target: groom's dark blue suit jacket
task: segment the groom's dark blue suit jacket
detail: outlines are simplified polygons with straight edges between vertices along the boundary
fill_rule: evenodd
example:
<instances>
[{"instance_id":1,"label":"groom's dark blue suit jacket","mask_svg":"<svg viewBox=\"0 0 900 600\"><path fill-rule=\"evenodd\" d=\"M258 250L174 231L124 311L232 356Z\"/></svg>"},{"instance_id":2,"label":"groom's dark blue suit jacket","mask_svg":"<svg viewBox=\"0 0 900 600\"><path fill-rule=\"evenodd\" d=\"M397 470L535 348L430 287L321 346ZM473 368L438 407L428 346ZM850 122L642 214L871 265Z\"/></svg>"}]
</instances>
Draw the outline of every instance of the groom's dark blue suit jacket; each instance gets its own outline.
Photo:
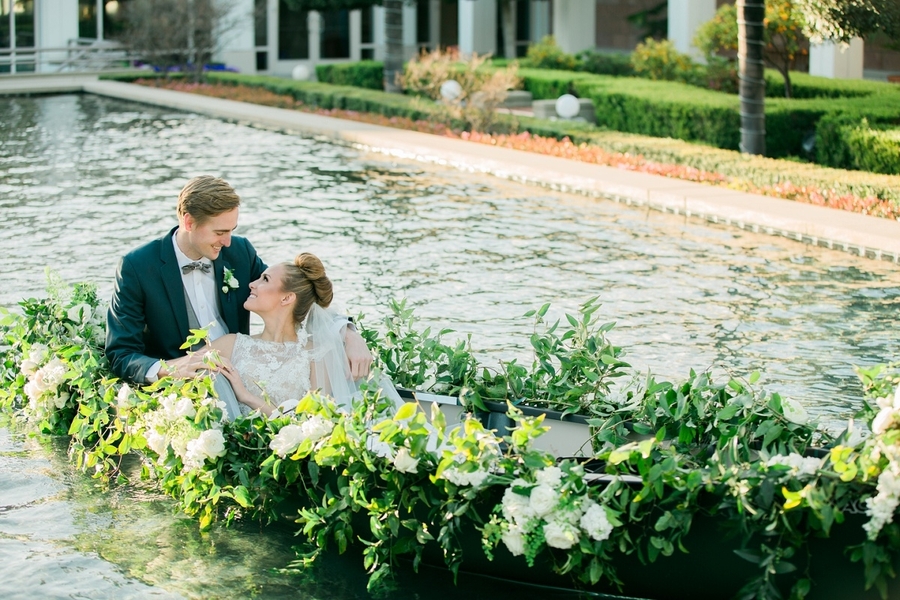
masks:
<instances>
[{"instance_id":1,"label":"groom's dark blue suit jacket","mask_svg":"<svg viewBox=\"0 0 900 600\"><path fill-rule=\"evenodd\" d=\"M113 372L119 377L137 383L145 383L145 374L157 360L177 358L185 353L180 347L190 333L182 276L178 265L172 240L175 227L169 233L134 250L123 257L118 265L114 290L107 318L106 354ZM242 307L249 294L249 283L259 278L266 267L249 241L242 237L232 236L231 246L223 248L218 258L213 262L220 313L229 332L249 333L249 313ZM231 270L239 283L238 288L223 292L223 273L226 268Z\"/></svg>"}]
</instances>

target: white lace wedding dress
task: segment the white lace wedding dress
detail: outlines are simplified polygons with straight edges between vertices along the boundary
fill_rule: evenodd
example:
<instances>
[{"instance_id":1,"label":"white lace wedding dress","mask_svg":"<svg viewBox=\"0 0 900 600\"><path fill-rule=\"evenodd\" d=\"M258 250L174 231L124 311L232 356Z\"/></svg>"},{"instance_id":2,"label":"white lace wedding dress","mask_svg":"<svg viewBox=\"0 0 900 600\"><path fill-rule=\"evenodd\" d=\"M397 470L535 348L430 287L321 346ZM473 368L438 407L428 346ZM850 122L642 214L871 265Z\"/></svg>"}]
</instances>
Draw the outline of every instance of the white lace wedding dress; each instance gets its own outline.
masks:
<instances>
[{"instance_id":1,"label":"white lace wedding dress","mask_svg":"<svg viewBox=\"0 0 900 600\"><path fill-rule=\"evenodd\" d=\"M263 340L242 334L237 335L232 352L232 362L239 374L246 388L255 396L268 399L274 406L292 407L311 390L311 363L314 359L315 352L309 348L308 337L305 330L301 328L298 332L298 342L275 342ZM239 403L239 408L242 415L249 415L253 410L245 404Z\"/></svg>"}]
</instances>

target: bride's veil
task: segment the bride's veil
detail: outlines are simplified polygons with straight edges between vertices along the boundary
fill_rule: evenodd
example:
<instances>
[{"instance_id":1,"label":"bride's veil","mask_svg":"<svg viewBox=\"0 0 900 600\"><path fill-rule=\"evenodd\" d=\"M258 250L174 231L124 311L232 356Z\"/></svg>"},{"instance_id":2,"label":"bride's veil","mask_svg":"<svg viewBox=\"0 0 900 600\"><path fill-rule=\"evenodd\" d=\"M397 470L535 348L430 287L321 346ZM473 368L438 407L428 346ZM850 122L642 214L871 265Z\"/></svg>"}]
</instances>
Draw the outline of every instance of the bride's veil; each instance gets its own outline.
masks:
<instances>
[{"instance_id":1,"label":"bride's veil","mask_svg":"<svg viewBox=\"0 0 900 600\"><path fill-rule=\"evenodd\" d=\"M313 303L305 320L305 328L311 342L311 356L316 385L320 390L334 398L339 407L349 411L353 398L358 392L358 387L352 379L341 336L335 327L335 315L332 311L324 309L316 303Z\"/></svg>"},{"instance_id":2,"label":"bride's veil","mask_svg":"<svg viewBox=\"0 0 900 600\"><path fill-rule=\"evenodd\" d=\"M353 399L359 396L360 390L356 382L352 379L342 337L335 326L336 312L331 309L325 309L313 302L305 321L305 328L311 342L311 365L317 387L323 392L333 397L340 408L347 410L351 409ZM403 402L392 383L387 377L382 376L377 382L382 394L392 400L396 406L401 406Z\"/></svg>"}]
</instances>

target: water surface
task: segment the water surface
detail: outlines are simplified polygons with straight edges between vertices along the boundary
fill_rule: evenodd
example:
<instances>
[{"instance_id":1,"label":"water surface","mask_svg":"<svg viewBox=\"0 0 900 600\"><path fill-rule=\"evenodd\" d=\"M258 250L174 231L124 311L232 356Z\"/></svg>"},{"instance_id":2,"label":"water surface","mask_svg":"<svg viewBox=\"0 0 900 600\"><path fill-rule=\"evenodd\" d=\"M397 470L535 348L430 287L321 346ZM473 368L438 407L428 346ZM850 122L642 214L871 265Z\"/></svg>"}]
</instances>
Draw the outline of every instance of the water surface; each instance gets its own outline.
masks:
<instances>
[{"instance_id":1,"label":"water surface","mask_svg":"<svg viewBox=\"0 0 900 600\"><path fill-rule=\"evenodd\" d=\"M743 374L760 369L764 386L798 399L825 423L836 428L859 406L861 391L851 367L895 359L900 343L893 329L900 296L900 276L895 266L786 240L579 196L568 195L432 165L408 163L321 141L256 129L189 114L83 95L29 98L0 98L0 273L0 306L43 293L47 265L69 280L93 280L108 297L118 256L141 242L161 236L176 225L175 204L179 189L189 177L208 172L228 179L243 197L239 229L270 264L308 250L322 257L346 312L377 320L391 297L407 297L424 323L473 334L473 345L487 362L517 357L527 361L531 322L520 315L549 301L556 317L599 295L605 319L618 323L611 336L633 365L665 377L684 377L691 368ZM64 452L19 441L0 428L0 592L18 593L39 579L46 597L290 597L295 585L308 597L351 598L361 593L358 580L344 588L327 582L351 580L361 569L336 567L338 576L313 574L287 584L265 572L290 560L292 539L272 530L197 534L193 522L172 515L170 506L145 490L126 490L115 496L93 493L81 478L66 475ZM418 597L421 591L411 586L391 597Z\"/></svg>"}]
</instances>

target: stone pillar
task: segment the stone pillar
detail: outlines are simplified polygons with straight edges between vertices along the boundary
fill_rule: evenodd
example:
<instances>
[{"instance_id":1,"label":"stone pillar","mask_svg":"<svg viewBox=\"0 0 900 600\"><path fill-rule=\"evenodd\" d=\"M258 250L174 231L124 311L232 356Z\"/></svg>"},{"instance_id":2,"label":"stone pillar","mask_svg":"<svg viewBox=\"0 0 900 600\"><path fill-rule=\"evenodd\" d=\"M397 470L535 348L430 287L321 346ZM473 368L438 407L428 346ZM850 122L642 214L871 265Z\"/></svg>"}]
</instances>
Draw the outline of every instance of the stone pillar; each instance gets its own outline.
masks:
<instances>
[{"instance_id":1,"label":"stone pillar","mask_svg":"<svg viewBox=\"0 0 900 600\"><path fill-rule=\"evenodd\" d=\"M323 25L321 16L318 11L309 11L307 21L309 41L309 63L310 69L314 74L316 64L321 60L321 34Z\"/></svg>"},{"instance_id":2,"label":"stone pillar","mask_svg":"<svg viewBox=\"0 0 900 600\"><path fill-rule=\"evenodd\" d=\"M692 40L698 27L703 23L712 19L716 12L716 0L668 0L668 29L667 36L678 51L689 54L695 57L700 57L700 51L693 46Z\"/></svg>"},{"instance_id":3,"label":"stone pillar","mask_svg":"<svg viewBox=\"0 0 900 600\"><path fill-rule=\"evenodd\" d=\"M221 46L213 60L222 62L229 66L235 67L242 73L256 73L255 26L254 13L255 9L254 0L235 0L228 5L229 11L224 20L228 25L228 30L220 33Z\"/></svg>"},{"instance_id":4,"label":"stone pillar","mask_svg":"<svg viewBox=\"0 0 900 600\"><path fill-rule=\"evenodd\" d=\"M539 41L546 36L551 34L550 19L551 2L543 0L531 0L530 4L531 16L530 40L534 43Z\"/></svg>"},{"instance_id":5,"label":"stone pillar","mask_svg":"<svg viewBox=\"0 0 900 600\"><path fill-rule=\"evenodd\" d=\"M374 60L380 61L384 61L386 52L385 27L385 10L383 6L373 6L373 32L374 54Z\"/></svg>"},{"instance_id":6,"label":"stone pillar","mask_svg":"<svg viewBox=\"0 0 900 600\"><path fill-rule=\"evenodd\" d=\"M557 45L565 52L571 54L576 54L584 50L596 48L596 0L553 0L552 29Z\"/></svg>"},{"instance_id":7,"label":"stone pillar","mask_svg":"<svg viewBox=\"0 0 900 600\"><path fill-rule=\"evenodd\" d=\"M496 54L497 29L498 25L496 0L459 0L458 7L459 49L462 54L469 55L474 52L480 55L488 53ZM583 0L567 0L574 2Z\"/></svg>"},{"instance_id":8,"label":"stone pillar","mask_svg":"<svg viewBox=\"0 0 900 600\"><path fill-rule=\"evenodd\" d=\"M35 4L37 14L35 14L36 28L35 46L39 48L66 48L69 41L78 37L78 0L46 0ZM56 72L60 67L61 61L65 60L68 52L62 50L53 52L41 52L37 59L36 72Z\"/></svg>"},{"instance_id":9,"label":"stone pillar","mask_svg":"<svg viewBox=\"0 0 900 600\"><path fill-rule=\"evenodd\" d=\"M811 44L809 58L809 73L812 75L836 79L863 79L864 43L861 38L853 38L848 46L844 46L838 43L828 42L820 44Z\"/></svg>"},{"instance_id":10,"label":"stone pillar","mask_svg":"<svg viewBox=\"0 0 900 600\"><path fill-rule=\"evenodd\" d=\"M362 22L362 17L361 10L351 10L349 14L350 55L350 61L361 61L361 44Z\"/></svg>"},{"instance_id":11,"label":"stone pillar","mask_svg":"<svg viewBox=\"0 0 900 600\"><path fill-rule=\"evenodd\" d=\"M440 38L440 26L441 4L441 0L429 0L429 46L432 51L439 48L441 43Z\"/></svg>"},{"instance_id":12,"label":"stone pillar","mask_svg":"<svg viewBox=\"0 0 900 600\"><path fill-rule=\"evenodd\" d=\"M402 15L403 21L403 53L404 61L408 61L418 54L417 41L417 5L404 2Z\"/></svg>"}]
</instances>

